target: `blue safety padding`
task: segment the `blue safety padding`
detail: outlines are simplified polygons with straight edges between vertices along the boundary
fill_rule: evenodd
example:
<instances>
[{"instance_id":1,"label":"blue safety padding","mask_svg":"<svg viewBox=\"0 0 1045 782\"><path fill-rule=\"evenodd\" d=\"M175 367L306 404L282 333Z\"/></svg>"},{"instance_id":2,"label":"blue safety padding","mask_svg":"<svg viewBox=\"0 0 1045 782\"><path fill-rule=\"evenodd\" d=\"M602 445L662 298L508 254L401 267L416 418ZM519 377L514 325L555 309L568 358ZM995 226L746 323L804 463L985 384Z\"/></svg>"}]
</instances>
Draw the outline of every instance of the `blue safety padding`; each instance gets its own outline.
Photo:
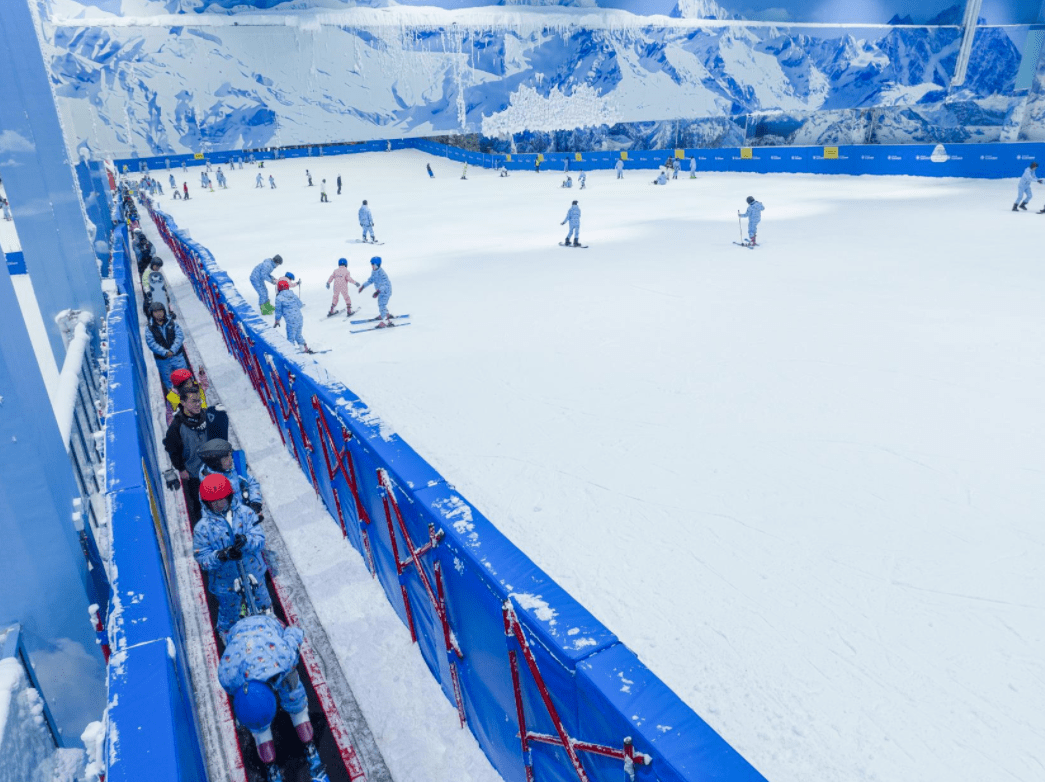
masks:
<instances>
[{"instance_id":1,"label":"blue safety padding","mask_svg":"<svg viewBox=\"0 0 1045 782\"><path fill-rule=\"evenodd\" d=\"M132 647L114 654L109 665L109 698L106 756L108 760L106 782L138 782L144 778L154 782L205 782L207 776L195 734L189 683L182 675L183 666L179 665L178 656L165 638Z\"/></svg>"},{"instance_id":2,"label":"blue safety padding","mask_svg":"<svg viewBox=\"0 0 1045 782\"><path fill-rule=\"evenodd\" d=\"M24 256L21 251L9 251L5 253L8 271L10 275L28 274Z\"/></svg>"},{"instance_id":3,"label":"blue safety padding","mask_svg":"<svg viewBox=\"0 0 1045 782\"><path fill-rule=\"evenodd\" d=\"M584 740L620 748L626 735L632 737L637 750L655 756L653 765L638 772L638 779L671 782L714 780L718 782L765 782L765 778L719 735L687 706L628 649L618 644L589 657L577 666L577 682L580 704L580 725ZM614 769L619 770L620 762L585 754L585 764L596 779L612 779Z\"/></svg>"}]
</instances>

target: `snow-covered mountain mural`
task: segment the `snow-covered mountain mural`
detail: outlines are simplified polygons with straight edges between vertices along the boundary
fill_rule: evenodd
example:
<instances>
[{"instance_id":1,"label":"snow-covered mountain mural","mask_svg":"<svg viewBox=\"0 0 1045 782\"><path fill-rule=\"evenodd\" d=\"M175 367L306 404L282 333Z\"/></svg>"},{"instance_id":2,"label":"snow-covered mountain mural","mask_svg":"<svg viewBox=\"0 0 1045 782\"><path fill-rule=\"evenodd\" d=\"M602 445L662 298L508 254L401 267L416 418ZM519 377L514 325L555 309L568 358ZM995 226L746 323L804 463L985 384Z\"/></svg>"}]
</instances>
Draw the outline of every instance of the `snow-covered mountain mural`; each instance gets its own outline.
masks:
<instances>
[{"instance_id":1,"label":"snow-covered mountain mural","mask_svg":"<svg viewBox=\"0 0 1045 782\"><path fill-rule=\"evenodd\" d=\"M1042 73L1030 94L1015 95L1014 82L1022 57L1008 29L982 26L975 36L967 78L960 88L948 89L961 41L961 7L954 6L923 27L811 28L747 25L711 0L680 0L670 16L639 16L577 0L533 9L539 1L457 10L324 0L36 0L55 91L69 134L96 154L118 157L399 137L481 134L487 147L507 150L619 148L638 146L996 141L1043 137Z\"/></svg>"}]
</instances>

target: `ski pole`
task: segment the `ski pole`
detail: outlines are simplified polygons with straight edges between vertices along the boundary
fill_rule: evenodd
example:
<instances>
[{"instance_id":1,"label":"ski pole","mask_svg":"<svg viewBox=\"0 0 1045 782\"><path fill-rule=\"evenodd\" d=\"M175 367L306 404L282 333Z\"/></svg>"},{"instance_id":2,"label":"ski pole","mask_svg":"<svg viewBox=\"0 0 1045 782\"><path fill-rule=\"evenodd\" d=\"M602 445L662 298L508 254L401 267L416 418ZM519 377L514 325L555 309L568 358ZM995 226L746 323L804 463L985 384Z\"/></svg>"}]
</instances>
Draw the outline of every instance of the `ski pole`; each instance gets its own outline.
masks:
<instances>
[{"instance_id":1,"label":"ski pole","mask_svg":"<svg viewBox=\"0 0 1045 782\"><path fill-rule=\"evenodd\" d=\"M259 613L256 602L254 592L254 587L251 576L247 572L242 560L237 560L237 566L240 577L240 583L246 603L249 615L253 616Z\"/></svg>"},{"instance_id":2,"label":"ski pole","mask_svg":"<svg viewBox=\"0 0 1045 782\"><path fill-rule=\"evenodd\" d=\"M741 243L744 243L742 224L742 216L738 212L738 230Z\"/></svg>"}]
</instances>

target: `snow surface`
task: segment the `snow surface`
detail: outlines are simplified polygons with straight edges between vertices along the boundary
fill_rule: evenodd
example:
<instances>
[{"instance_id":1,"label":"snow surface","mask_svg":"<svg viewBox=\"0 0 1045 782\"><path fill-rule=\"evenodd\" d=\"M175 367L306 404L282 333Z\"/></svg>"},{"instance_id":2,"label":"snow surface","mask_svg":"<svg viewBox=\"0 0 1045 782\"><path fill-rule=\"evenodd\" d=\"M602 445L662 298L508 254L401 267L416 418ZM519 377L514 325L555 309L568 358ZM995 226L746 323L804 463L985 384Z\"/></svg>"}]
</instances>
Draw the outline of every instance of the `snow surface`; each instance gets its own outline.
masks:
<instances>
[{"instance_id":1,"label":"snow surface","mask_svg":"<svg viewBox=\"0 0 1045 782\"><path fill-rule=\"evenodd\" d=\"M56 747L44 720L42 701L37 691L28 686L27 678L19 661L14 658L0 659L0 782L51 782L56 779Z\"/></svg>"},{"instance_id":2,"label":"snow surface","mask_svg":"<svg viewBox=\"0 0 1045 782\"><path fill-rule=\"evenodd\" d=\"M317 357L540 565L602 620L689 704L773 782L936 779L964 782L1040 779L1045 763L1045 605L1040 594L1045 420L1039 400L1045 369L1034 348L1045 339L1040 293L1045 275L1036 251L1044 218L1009 212L1016 181L705 174L654 188L651 171L591 172L586 191L560 191L561 174L522 172L505 179L474 167L461 182L460 164L407 151L266 163L280 189L253 189L254 169L229 173L230 191L203 192L190 177L191 201L161 200L162 207L212 251L249 300L249 271L277 251L303 282L305 337L312 347L335 349ZM342 318L327 319L326 277L344 255L356 280L366 279L368 256L381 254L394 287L390 310L413 315L410 328L350 335ZM756 251L737 247L736 211L751 193L767 205ZM572 199L580 201L585 252L563 249L561 221ZM357 245L356 209L368 198L383 247ZM345 193L325 206L304 178L306 166L318 180L344 177ZM377 312L369 293L352 301Z\"/></svg>"}]
</instances>

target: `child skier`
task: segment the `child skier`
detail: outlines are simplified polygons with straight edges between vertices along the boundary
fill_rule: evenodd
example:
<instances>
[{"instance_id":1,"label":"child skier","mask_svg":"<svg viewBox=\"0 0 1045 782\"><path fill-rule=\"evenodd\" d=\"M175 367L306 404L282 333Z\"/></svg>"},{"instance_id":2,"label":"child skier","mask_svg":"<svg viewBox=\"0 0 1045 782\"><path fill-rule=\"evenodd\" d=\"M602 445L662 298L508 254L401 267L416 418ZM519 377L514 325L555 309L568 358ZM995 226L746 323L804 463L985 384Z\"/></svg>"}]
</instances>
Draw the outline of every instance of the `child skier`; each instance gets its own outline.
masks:
<instances>
[{"instance_id":1,"label":"child skier","mask_svg":"<svg viewBox=\"0 0 1045 782\"><path fill-rule=\"evenodd\" d=\"M328 317L333 316L336 312L340 297L343 298L346 305L346 317L353 315L358 310L352 310L348 289L349 283L358 287L360 286L352 277L349 272L347 259L341 258L338 262L338 266L332 273L326 283L326 289L330 289L333 282L333 297Z\"/></svg>"},{"instance_id":2,"label":"child skier","mask_svg":"<svg viewBox=\"0 0 1045 782\"><path fill-rule=\"evenodd\" d=\"M197 451L202 463L199 473L201 483L208 475L217 474L222 475L233 485L232 504L233 508L245 504L258 515L258 520L262 521L262 494L260 484L245 467L239 472L235 463L231 444L223 438L213 438L204 443Z\"/></svg>"},{"instance_id":3,"label":"child skier","mask_svg":"<svg viewBox=\"0 0 1045 782\"><path fill-rule=\"evenodd\" d=\"M290 291L290 283L286 280L280 280L277 285L277 292L274 309L275 317L274 327L279 327L281 318L285 318L287 325L287 340L297 345L306 353L311 352L303 338L302 331L303 324L301 310L305 304L300 299Z\"/></svg>"},{"instance_id":4,"label":"child skier","mask_svg":"<svg viewBox=\"0 0 1045 782\"><path fill-rule=\"evenodd\" d=\"M259 171L256 178L256 188L264 188L263 177Z\"/></svg>"},{"instance_id":5,"label":"child skier","mask_svg":"<svg viewBox=\"0 0 1045 782\"><path fill-rule=\"evenodd\" d=\"M581 215L581 211L578 205L578 201L574 200L568 212L561 224L562 226L568 222L570 227L564 245L569 247L571 238L573 236L573 246L576 247L580 246L579 239L579 227Z\"/></svg>"},{"instance_id":6,"label":"child skier","mask_svg":"<svg viewBox=\"0 0 1045 782\"><path fill-rule=\"evenodd\" d=\"M274 311L269 299L269 295L266 284L276 284L277 280L272 274L275 268L283 263L282 257L277 254L270 258L264 260L253 269L250 275L250 282L259 296L259 310L262 315L268 315Z\"/></svg>"},{"instance_id":7,"label":"child skier","mask_svg":"<svg viewBox=\"0 0 1045 782\"><path fill-rule=\"evenodd\" d=\"M380 319L390 321L394 316L388 313L387 303L392 293L392 287L386 272L382 268L382 258L376 256L371 259L372 273L366 282L358 286L360 293L370 284L374 284L375 288L374 297L378 299ZM383 323L377 327L382 327L387 324Z\"/></svg>"},{"instance_id":8,"label":"child skier","mask_svg":"<svg viewBox=\"0 0 1045 782\"><path fill-rule=\"evenodd\" d=\"M586 189L586 172L582 171L579 175L579 189Z\"/></svg>"},{"instance_id":9,"label":"child skier","mask_svg":"<svg viewBox=\"0 0 1045 782\"><path fill-rule=\"evenodd\" d=\"M1040 184L1043 180L1038 177L1036 171L1038 167L1038 162L1032 161L1019 180L1017 199L1012 208L1012 211L1025 210L1032 197L1031 187L1031 183L1034 179Z\"/></svg>"},{"instance_id":10,"label":"child skier","mask_svg":"<svg viewBox=\"0 0 1045 782\"><path fill-rule=\"evenodd\" d=\"M761 218L761 214L765 206L750 195L746 200L749 208L743 213L738 212L739 217L749 219L749 245L753 247L756 243L757 228Z\"/></svg>"},{"instance_id":11,"label":"child skier","mask_svg":"<svg viewBox=\"0 0 1045 782\"><path fill-rule=\"evenodd\" d=\"M276 189L276 186L275 181L273 175L270 174L268 178L270 189Z\"/></svg>"},{"instance_id":12,"label":"child skier","mask_svg":"<svg viewBox=\"0 0 1045 782\"><path fill-rule=\"evenodd\" d=\"M374 223L370 209L369 209L367 200L363 200L362 205L358 212L358 219L359 223L362 228L363 240L366 243L368 231L370 235L371 241L376 242L376 238L373 231Z\"/></svg>"}]
</instances>

